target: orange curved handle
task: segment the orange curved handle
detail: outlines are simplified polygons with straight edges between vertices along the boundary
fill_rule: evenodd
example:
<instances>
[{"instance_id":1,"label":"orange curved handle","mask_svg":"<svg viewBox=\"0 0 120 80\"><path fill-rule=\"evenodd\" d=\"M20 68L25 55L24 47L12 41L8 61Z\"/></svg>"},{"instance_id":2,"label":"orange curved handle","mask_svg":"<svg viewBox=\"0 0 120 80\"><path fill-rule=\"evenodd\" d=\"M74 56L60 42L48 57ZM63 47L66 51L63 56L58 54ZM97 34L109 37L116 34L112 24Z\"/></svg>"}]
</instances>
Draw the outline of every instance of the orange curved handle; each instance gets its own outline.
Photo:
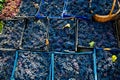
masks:
<instances>
[{"instance_id":1,"label":"orange curved handle","mask_svg":"<svg viewBox=\"0 0 120 80\"><path fill-rule=\"evenodd\" d=\"M111 15L115 7L116 0L114 0L113 3L111 10L109 14L110 15Z\"/></svg>"},{"instance_id":2,"label":"orange curved handle","mask_svg":"<svg viewBox=\"0 0 120 80\"><path fill-rule=\"evenodd\" d=\"M106 22L114 19L120 12L120 3L118 1L119 10L114 14L112 14L113 11L115 7L116 0L114 0L113 3L110 13L107 15L103 15L95 14L93 17L95 21L100 22Z\"/></svg>"}]
</instances>

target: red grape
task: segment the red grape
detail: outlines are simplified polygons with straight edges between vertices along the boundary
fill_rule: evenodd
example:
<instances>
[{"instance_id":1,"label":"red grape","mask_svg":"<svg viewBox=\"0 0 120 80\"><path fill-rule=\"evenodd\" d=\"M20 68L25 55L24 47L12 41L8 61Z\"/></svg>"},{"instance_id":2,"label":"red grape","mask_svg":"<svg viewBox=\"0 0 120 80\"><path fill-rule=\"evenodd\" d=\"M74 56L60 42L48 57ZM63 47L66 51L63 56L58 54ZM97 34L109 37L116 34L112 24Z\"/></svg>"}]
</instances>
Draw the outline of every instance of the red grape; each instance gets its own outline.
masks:
<instances>
[{"instance_id":1,"label":"red grape","mask_svg":"<svg viewBox=\"0 0 120 80\"><path fill-rule=\"evenodd\" d=\"M6 0L6 2L5 2L3 10L2 10L0 15L0 19L9 18L16 16L19 11L19 7L21 2L21 0Z\"/></svg>"}]
</instances>

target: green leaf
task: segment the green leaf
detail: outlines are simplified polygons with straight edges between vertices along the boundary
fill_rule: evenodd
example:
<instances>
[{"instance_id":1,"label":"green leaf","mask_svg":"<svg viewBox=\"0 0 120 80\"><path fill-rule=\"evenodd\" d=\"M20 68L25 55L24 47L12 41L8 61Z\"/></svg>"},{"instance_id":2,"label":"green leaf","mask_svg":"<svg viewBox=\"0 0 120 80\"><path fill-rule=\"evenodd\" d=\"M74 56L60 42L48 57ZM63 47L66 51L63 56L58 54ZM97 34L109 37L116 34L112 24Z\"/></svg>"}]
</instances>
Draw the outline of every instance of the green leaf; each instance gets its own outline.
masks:
<instances>
[{"instance_id":1,"label":"green leaf","mask_svg":"<svg viewBox=\"0 0 120 80\"><path fill-rule=\"evenodd\" d=\"M4 0L0 0L1 3L4 3L6 1Z\"/></svg>"},{"instance_id":2,"label":"green leaf","mask_svg":"<svg viewBox=\"0 0 120 80\"><path fill-rule=\"evenodd\" d=\"M3 8L3 4L0 3L0 12Z\"/></svg>"},{"instance_id":3,"label":"green leaf","mask_svg":"<svg viewBox=\"0 0 120 80\"><path fill-rule=\"evenodd\" d=\"M93 42L92 40L89 44L91 48L93 48L95 44L94 40Z\"/></svg>"},{"instance_id":4,"label":"green leaf","mask_svg":"<svg viewBox=\"0 0 120 80\"><path fill-rule=\"evenodd\" d=\"M0 34L2 34L3 29L3 25L4 25L3 21L0 21Z\"/></svg>"}]
</instances>

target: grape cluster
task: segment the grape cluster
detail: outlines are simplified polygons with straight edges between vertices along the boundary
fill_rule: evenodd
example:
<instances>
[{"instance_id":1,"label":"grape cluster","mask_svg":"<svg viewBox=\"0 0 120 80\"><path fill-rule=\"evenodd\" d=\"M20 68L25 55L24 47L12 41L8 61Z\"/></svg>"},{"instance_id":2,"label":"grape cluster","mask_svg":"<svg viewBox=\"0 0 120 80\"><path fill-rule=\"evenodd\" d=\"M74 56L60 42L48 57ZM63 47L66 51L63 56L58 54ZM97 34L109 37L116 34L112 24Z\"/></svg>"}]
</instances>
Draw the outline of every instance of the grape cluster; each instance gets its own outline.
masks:
<instances>
[{"instance_id":1,"label":"grape cluster","mask_svg":"<svg viewBox=\"0 0 120 80\"><path fill-rule=\"evenodd\" d=\"M29 19L27 22L27 23L24 33L22 42L22 46L25 50L26 49L32 50L30 49L35 50L46 51L47 50L47 46L46 46L45 42L47 38L48 33L47 32L47 20L46 19L42 20Z\"/></svg>"},{"instance_id":2,"label":"grape cluster","mask_svg":"<svg viewBox=\"0 0 120 80\"><path fill-rule=\"evenodd\" d=\"M113 1L114 0L108 0L110 1L106 0L102 0L98 1L99 0L92 0L91 7L91 8L94 12L95 13L102 15L106 15L109 14L110 11L112 7ZM118 2L116 2L115 9L113 11L114 14L119 8L118 5ZM116 0L118 1L120 0ZM98 3L100 4L97 4Z\"/></svg>"},{"instance_id":3,"label":"grape cluster","mask_svg":"<svg viewBox=\"0 0 120 80\"><path fill-rule=\"evenodd\" d=\"M75 27L76 25L74 20L63 20L51 19L50 22L49 33L50 39L49 37L50 45L50 51L57 51L70 50L74 50L75 48L75 44L74 46L75 42ZM70 28L65 28L63 27L67 24L70 24Z\"/></svg>"},{"instance_id":4,"label":"grape cluster","mask_svg":"<svg viewBox=\"0 0 120 80\"><path fill-rule=\"evenodd\" d=\"M93 68L93 64L92 57L91 55L55 55L55 80L94 80Z\"/></svg>"},{"instance_id":5,"label":"grape cluster","mask_svg":"<svg viewBox=\"0 0 120 80\"><path fill-rule=\"evenodd\" d=\"M66 13L70 15L77 16L84 16L90 19L92 15L90 12L89 3L89 1L87 0L83 1L85 0L68 0L68 2L66 2L67 7L66 8Z\"/></svg>"},{"instance_id":6,"label":"grape cluster","mask_svg":"<svg viewBox=\"0 0 120 80\"><path fill-rule=\"evenodd\" d=\"M35 52L37 53L27 52L19 52L19 54L17 66L15 74L15 79L18 80L48 80L49 73L50 61L49 62L50 58L48 53L39 53Z\"/></svg>"},{"instance_id":7,"label":"grape cluster","mask_svg":"<svg viewBox=\"0 0 120 80\"><path fill-rule=\"evenodd\" d=\"M0 36L0 48L8 48L6 49L11 48L9 49L13 48L14 49L19 47L21 36L24 25L24 20L20 20L18 21L19 20L15 21L8 20L10 21L4 21L4 26L2 27L4 27L1 35Z\"/></svg>"},{"instance_id":8,"label":"grape cluster","mask_svg":"<svg viewBox=\"0 0 120 80\"><path fill-rule=\"evenodd\" d=\"M112 22L103 23L91 22L93 21L89 22L83 21L79 21L78 26L78 44L82 46L89 47L89 43L92 41L96 42L95 43L95 46L98 47L108 47L110 48L117 47L117 39L115 35L115 31L114 33L115 30L113 25Z\"/></svg>"},{"instance_id":9,"label":"grape cluster","mask_svg":"<svg viewBox=\"0 0 120 80\"><path fill-rule=\"evenodd\" d=\"M1 12L0 17L0 19L6 18L10 18L16 16L19 11L19 7L21 3L21 0L6 0L4 6L4 7Z\"/></svg>"},{"instance_id":10,"label":"grape cluster","mask_svg":"<svg viewBox=\"0 0 120 80\"><path fill-rule=\"evenodd\" d=\"M11 75L14 63L15 55L14 53L16 52L9 52L11 51L8 52L4 51L0 51L0 79L3 80L10 80Z\"/></svg>"},{"instance_id":11,"label":"grape cluster","mask_svg":"<svg viewBox=\"0 0 120 80\"><path fill-rule=\"evenodd\" d=\"M40 1L42 0L22 0L22 3L20 7L19 11L17 15L20 16L35 16L35 15L37 12L39 8L39 6L36 7L35 5L40 5Z\"/></svg>"},{"instance_id":12,"label":"grape cluster","mask_svg":"<svg viewBox=\"0 0 120 80\"><path fill-rule=\"evenodd\" d=\"M44 3L41 4L40 9L40 14L46 16L61 16L63 9L64 4L64 0L44 0Z\"/></svg>"},{"instance_id":13,"label":"grape cluster","mask_svg":"<svg viewBox=\"0 0 120 80\"><path fill-rule=\"evenodd\" d=\"M112 7L113 0L108 0L110 1L106 0L99 0L101 1L95 0L85 0L87 1L81 0L69 0L65 3L67 4L66 11L66 13L69 14L79 16L85 16L89 18L93 17L91 16L95 14L95 13L103 15L107 15L110 11ZM113 12L114 13L119 9L117 1L116 4L115 8ZM91 9L94 13L92 14L91 13ZM89 2L92 1L91 3Z\"/></svg>"},{"instance_id":14,"label":"grape cluster","mask_svg":"<svg viewBox=\"0 0 120 80\"><path fill-rule=\"evenodd\" d=\"M114 75L114 80L119 80L120 78L120 52L117 56L117 61L115 63L115 67L114 74L113 77Z\"/></svg>"},{"instance_id":15,"label":"grape cluster","mask_svg":"<svg viewBox=\"0 0 120 80\"><path fill-rule=\"evenodd\" d=\"M104 51L99 51L98 49L97 53L96 57L97 55L97 68L98 76L98 80L116 80L116 77L112 76L115 74L115 66L116 64L112 62L112 57L111 59L112 55L110 52Z\"/></svg>"}]
</instances>

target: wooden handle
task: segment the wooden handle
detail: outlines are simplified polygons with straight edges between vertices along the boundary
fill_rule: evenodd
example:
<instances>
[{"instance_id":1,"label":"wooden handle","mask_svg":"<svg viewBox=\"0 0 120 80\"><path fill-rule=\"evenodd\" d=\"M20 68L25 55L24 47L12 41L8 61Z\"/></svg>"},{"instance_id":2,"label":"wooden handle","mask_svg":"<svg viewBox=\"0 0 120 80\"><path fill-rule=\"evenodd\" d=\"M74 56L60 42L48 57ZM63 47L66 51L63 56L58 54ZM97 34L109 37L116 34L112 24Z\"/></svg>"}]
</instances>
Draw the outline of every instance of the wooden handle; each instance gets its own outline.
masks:
<instances>
[{"instance_id":1,"label":"wooden handle","mask_svg":"<svg viewBox=\"0 0 120 80\"><path fill-rule=\"evenodd\" d=\"M111 10L109 14L110 15L111 15L115 7L116 0L114 0L113 3Z\"/></svg>"},{"instance_id":2,"label":"wooden handle","mask_svg":"<svg viewBox=\"0 0 120 80\"><path fill-rule=\"evenodd\" d=\"M116 13L112 14L113 11L115 7L116 0L114 0L113 3L110 13L107 15L103 15L95 14L93 17L95 21L100 22L106 22L112 20L114 20L116 16L120 13L120 3L118 2L119 9Z\"/></svg>"},{"instance_id":3,"label":"wooden handle","mask_svg":"<svg viewBox=\"0 0 120 80\"><path fill-rule=\"evenodd\" d=\"M115 13L116 15L120 13L120 2L118 0L118 4L119 10Z\"/></svg>"}]
</instances>

